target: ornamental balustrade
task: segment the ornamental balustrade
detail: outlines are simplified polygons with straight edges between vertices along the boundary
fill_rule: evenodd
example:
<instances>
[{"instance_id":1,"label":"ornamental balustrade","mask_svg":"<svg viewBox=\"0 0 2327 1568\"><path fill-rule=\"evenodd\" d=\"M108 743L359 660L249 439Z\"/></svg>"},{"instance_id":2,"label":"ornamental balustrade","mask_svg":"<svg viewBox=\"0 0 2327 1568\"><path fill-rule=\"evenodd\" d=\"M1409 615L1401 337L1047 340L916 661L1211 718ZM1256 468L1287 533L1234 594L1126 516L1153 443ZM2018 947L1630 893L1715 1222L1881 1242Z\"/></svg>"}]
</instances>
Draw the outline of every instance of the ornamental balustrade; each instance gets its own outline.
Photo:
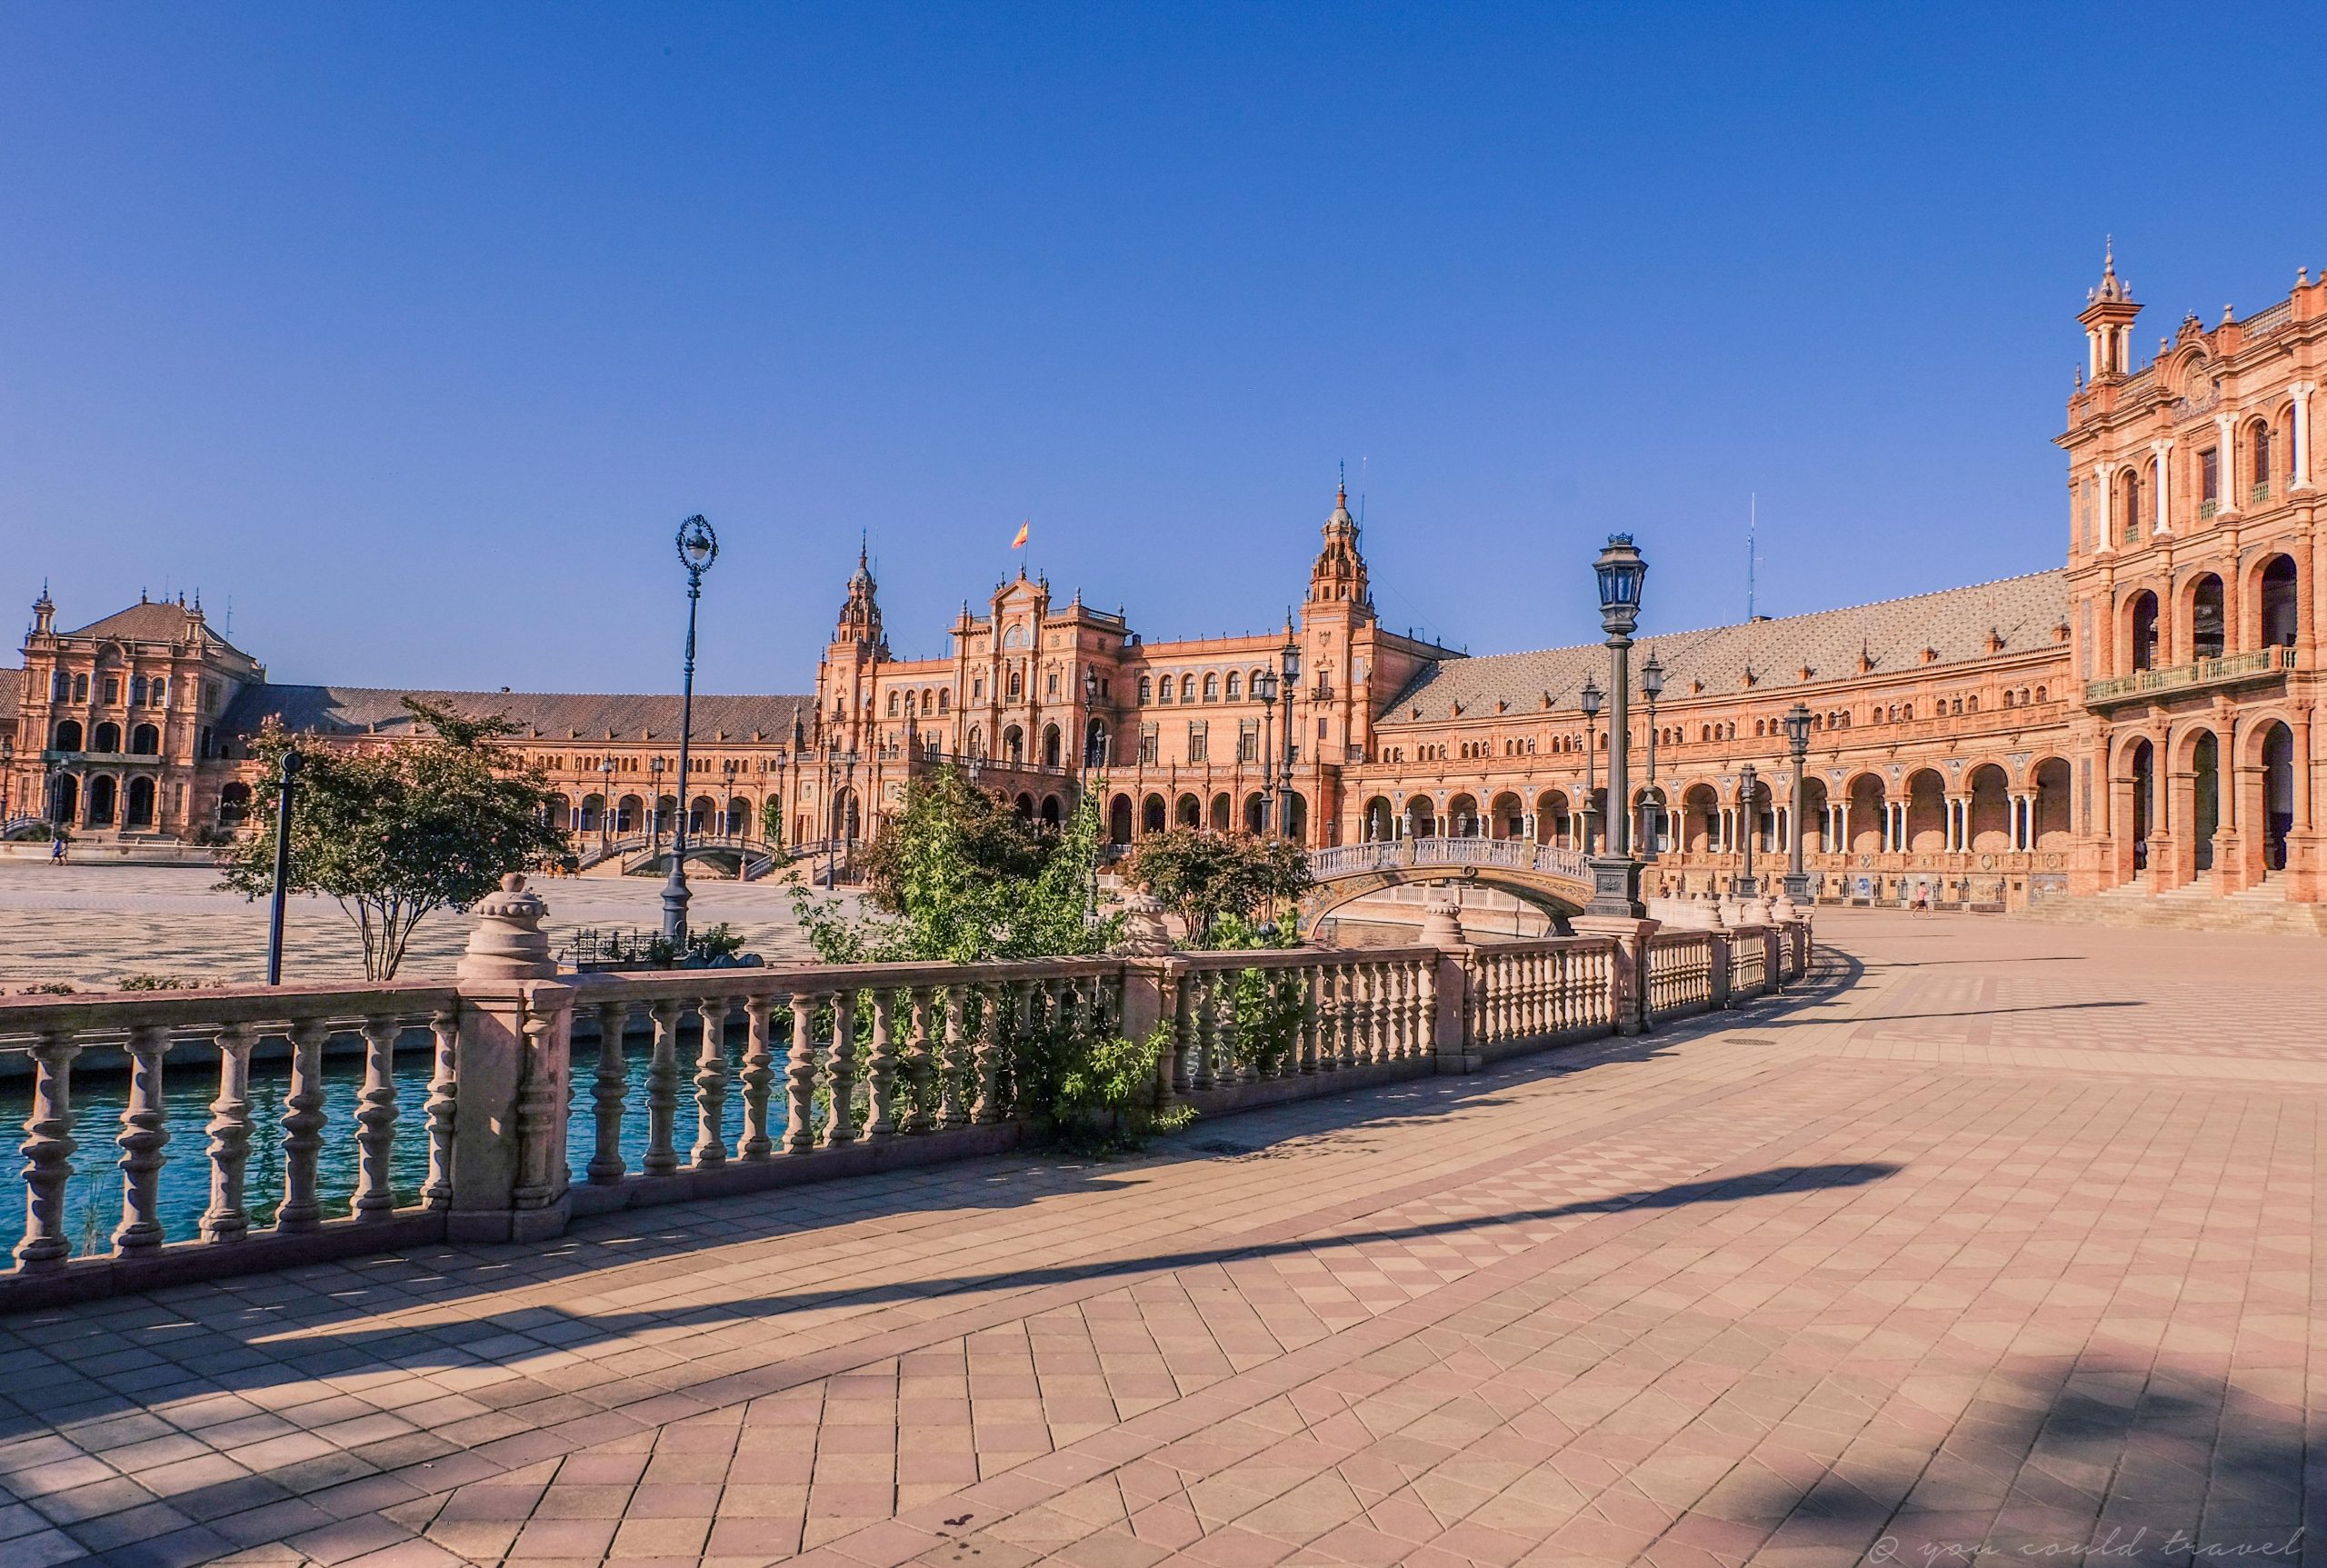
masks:
<instances>
[{"instance_id":1,"label":"ornamental balustrade","mask_svg":"<svg viewBox=\"0 0 2327 1568\"><path fill-rule=\"evenodd\" d=\"M814 964L575 975L549 963L538 898L516 887L486 901L456 982L0 999L0 1068L14 1066L24 1117L25 1225L0 1283L0 1311L445 1241L544 1242L578 1215L954 1159L1007 1149L1047 1106L1061 1052L1094 1039L1162 1037L1151 1102L1205 1114L1477 1066L1484 1060L1619 1032L1756 993L1808 964L1807 924L1673 934L1636 922L1625 933L1489 944L1465 941L1448 904L1413 947L1167 953L974 964Z\"/></svg>"},{"instance_id":2,"label":"ornamental balustrade","mask_svg":"<svg viewBox=\"0 0 2327 1568\"><path fill-rule=\"evenodd\" d=\"M2092 681L2085 684L2085 701L2090 706L2156 694L2203 688L2274 674L2295 668L2295 650L2290 646L2272 646L2177 665L2135 672L2131 674Z\"/></svg>"},{"instance_id":3,"label":"ornamental balustrade","mask_svg":"<svg viewBox=\"0 0 2327 1568\"><path fill-rule=\"evenodd\" d=\"M1591 875L1588 858L1580 851L1522 840L1477 837L1427 836L1383 840L1315 850L1310 853L1312 875L1321 880L1375 871L1420 866L1489 866L1533 872L1588 881Z\"/></svg>"}]
</instances>

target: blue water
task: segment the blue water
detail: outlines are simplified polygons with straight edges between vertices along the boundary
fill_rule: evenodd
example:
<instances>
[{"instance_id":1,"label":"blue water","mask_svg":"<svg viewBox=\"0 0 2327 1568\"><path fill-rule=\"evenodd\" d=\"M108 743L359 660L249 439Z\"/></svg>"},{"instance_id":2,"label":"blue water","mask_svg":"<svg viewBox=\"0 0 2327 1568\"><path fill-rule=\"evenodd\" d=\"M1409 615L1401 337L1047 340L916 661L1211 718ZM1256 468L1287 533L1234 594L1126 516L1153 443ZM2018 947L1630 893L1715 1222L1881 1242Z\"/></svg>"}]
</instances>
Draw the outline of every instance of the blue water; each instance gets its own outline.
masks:
<instances>
[{"instance_id":1,"label":"blue water","mask_svg":"<svg viewBox=\"0 0 2327 1568\"><path fill-rule=\"evenodd\" d=\"M92 1053L72 1074L72 1135L76 1144L66 1194L66 1229L76 1254L107 1253L123 1208L117 1136L127 1098L128 1076ZM176 1046L165 1059L164 1107L168 1140L158 1189L166 1240L195 1239L210 1198L206 1126L217 1088L216 1051L189 1043ZM355 1114L365 1074L362 1053L345 1049L354 1035L333 1040L324 1062L325 1114L317 1180L325 1218L347 1214L357 1175ZM394 1054L394 1077L399 1114L391 1156L391 1177L399 1206L415 1203L428 1166L424 1105L434 1062L434 1039L424 1030L405 1033ZM246 1204L254 1232L270 1223L284 1193L280 1121L289 1084L289 1062L254 1061L250 1074L254 1126L245 1183ZM596 1143L593 1086L598 1046L593 1039L576 1044L574 1064L574 1110L567 1144L573 1179L580 1182ZM629 1081L621 1146L634 1173L646 1147L645 1071L652 1042L636 1034L624 1043ZM694 1038L681 1039L679 1115L674 1140L684 1164L696 1134L693 1079L699 1045ZM731 1151L740 1134L744 1107L739 1074L745 1037L739 1020L723 1043L731 1075L724 1124ZM18 1129L31 1114L31 1078L0 1083L0 1127ZM24 1233L25 1214L20 1177L0 1213L0 1253L14 1247ZM784 1041L774 1045L778 1080L774 1087L780 1132Z\"/></svg>"}]
</instances>

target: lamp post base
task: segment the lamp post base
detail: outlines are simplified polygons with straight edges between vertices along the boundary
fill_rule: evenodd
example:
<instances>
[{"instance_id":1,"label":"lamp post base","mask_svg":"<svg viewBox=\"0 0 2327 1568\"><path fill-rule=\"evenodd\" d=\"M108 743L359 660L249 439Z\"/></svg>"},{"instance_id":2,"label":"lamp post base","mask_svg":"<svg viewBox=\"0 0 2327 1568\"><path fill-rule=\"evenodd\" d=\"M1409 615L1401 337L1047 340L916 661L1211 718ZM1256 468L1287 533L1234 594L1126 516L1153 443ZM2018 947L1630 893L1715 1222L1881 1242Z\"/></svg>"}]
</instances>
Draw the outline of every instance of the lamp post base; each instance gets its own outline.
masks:
<instances>
[{"instance_id":1,"label":"lamp post base","mask_svg":"<svg viewBox=\"0 0 2327 1568\"><path fill-rule=\"evenodd\" d=\"M683 857L674 852L672 870L665 883L661 898L663 913L662 934L672 945L676 956L683 957L687 936L687 917L691 896L684 872Z\"/></svg>"},{"instance_id":2,"label":"lamp post base","mask_svg":"<svg viewBox=\"0 0 2327 1568\"><path fill-rule=\"evenodd\" d=\"M1733 883L1732 894L1738 899L1751 899L1759 897L1759 880L1748 873L1736 877Z\"/></svg>"},{"instance_id":3,"label":"lamp post base","mask_svg":"<svg viewBox=\"0 0 2327 1568\"><path fill-rule=\"evenodd\" d=\"M1584 912L1585 915L1639 919L1645 917L1646 910L1640 897L1641 862L1630 855L1598 855L1588 858L1593 880L1593 897Z\"/></svg>"},{"instance_id":4,"label":"lamp post base","mask_svg":"<svg viewBox=\"0 0 2327 1568\"><path fill-rule=\"evenodd\" d=\"M1810 879L1807 872L1792 872L1785 876L1783 884L1784 895L1798 906L1807 906L1810 901Z\"/></svg>"}]
</instances>

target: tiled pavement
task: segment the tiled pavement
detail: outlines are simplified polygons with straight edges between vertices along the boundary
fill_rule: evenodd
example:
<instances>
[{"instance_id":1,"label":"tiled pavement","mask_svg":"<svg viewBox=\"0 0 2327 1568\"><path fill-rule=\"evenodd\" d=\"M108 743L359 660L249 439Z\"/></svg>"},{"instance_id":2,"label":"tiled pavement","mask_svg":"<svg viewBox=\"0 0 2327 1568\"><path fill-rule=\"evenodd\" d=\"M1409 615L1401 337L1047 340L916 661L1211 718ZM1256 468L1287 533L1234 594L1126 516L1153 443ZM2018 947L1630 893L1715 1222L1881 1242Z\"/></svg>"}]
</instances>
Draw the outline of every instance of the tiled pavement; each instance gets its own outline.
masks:
<instances>
[{"instance_id":1,"label":"tiled pavement","mask_svg":"<svg viewBox=\"0 0 2327 1568\"><path fill-rule=\"evenodd\" d=\"M109 988L131 974L159 974L208 984L256 984L264 977L268 906L216 890L217 873L195 867L128 866L0 860L0 993L59 980L85 990ZM551 909L544 928L561 944L578 928L658 929L662 882L654 878L591 876L536 883ZM767 880L744 884L697 877L692 883L695 924L728 922L754 950L772 957L803 954L807 949L793 914L791 885ZM286 907L286 976L315 982L362 980L362 952L355 925L331 899L296 896ZM425 980L448 976L474 925L466 915L447 910L427 915L414 933L403 977Z\"/></svg>"},{"instance_id":2,"label":"tiled pavement","mask_svg":"<svg viewBox=\"0 0 2327 1568\"><path fill-rule=\"evenodd\" d=\"M1205 1123L1149 1160L1095 1167L1016 1158L590 1221L553 1249L447 1248L0 1322L0 1562L430 1563L1823 1563L2300 1562L2327 1488L2314 1316L2327 975L2315 941L1829 914L1819 984L1784 1003L1495 1071Z\"/></svg>"}]
</instances>

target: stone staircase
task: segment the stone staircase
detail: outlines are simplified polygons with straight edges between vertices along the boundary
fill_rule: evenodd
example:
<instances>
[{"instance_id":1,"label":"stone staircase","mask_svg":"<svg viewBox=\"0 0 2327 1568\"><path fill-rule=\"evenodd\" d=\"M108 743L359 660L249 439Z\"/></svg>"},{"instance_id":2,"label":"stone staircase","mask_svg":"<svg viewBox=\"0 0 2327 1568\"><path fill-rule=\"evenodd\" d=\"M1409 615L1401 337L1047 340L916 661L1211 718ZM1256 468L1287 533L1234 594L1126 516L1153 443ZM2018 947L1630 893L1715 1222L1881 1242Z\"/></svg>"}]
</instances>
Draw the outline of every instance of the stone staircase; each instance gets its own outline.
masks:
<instances>
[{"instance_id":1,"label":"stone staircase","mask_svg":"<svg viewBox=\"0 0 2327 1568\"><path fill-rule=\"evenodd\" d=\"M2222 896L2215 894L2211 874L2190 885L2152 895L2148 873L2143 872L2130 884L2089 896L2047 898L2030 904L2024 918L2047 923L2167 929L2267 932L2327 936L2327 905L2289 903L2278 878L2267 878L2255 887Z\"/></svg>"}]
</instances>

